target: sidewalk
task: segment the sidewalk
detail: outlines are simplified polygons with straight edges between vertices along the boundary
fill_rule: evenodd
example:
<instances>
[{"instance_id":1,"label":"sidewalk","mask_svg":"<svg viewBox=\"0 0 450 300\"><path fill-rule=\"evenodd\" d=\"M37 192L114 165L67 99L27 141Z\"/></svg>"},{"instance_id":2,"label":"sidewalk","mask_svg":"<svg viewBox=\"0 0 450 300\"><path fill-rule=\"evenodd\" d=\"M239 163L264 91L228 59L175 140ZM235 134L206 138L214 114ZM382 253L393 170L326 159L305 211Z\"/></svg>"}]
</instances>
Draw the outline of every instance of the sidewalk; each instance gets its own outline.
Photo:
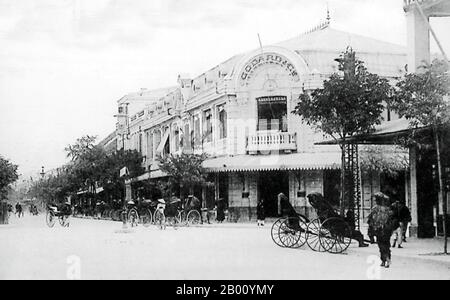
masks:
<instances>
[{"instance_id":1,"label":"sidewalk","mask_svg":"<svg viewBox=\"0 0 450 300\"><path fill-rule=\"evenodd\" d=\"M403 244L404 249L392 248L392 255L395 256L401 257L436 261L450 263L450 255L443 255L444 243L444 239L442 238L426 239L408 238L406 243ZM217 224L219 223L207 224L205 223L197 227L210 228L219 228L242 229L255 229L270 230L273 224L271 220L262 228L257 228L256 222L232 223L227 223ZM368 248L351 248L356 252L363 253L378 254L378 248L375 243Z\"/></svg>"},{"instance_id":2,"label":"sidewalk","mask_svg":"<svg viewBox=\"0 0 450 300\"><path fill-rule=\"evenodd\" d=\"M441 262L450 263L450 255L445 256L440 254L443 252L444 244L443 238L426 239L408 238L408 242L403 244L404 249L391 249L393 257L400 257ZM258 227L256 222L245 222L233 223L229 222L219 223L213 222L210 224L204 223L201 225L197 225L191 226L196 228L211 229L239 229L254 230L267 231L267 237L270 241L270 231L275 220L276 219L268 219L266 222L264 227ZM351 252L363 254L378 255L378 247L375 243L368 248L358 248L356 245L351 247ZM362 233L366 232L366 228L362 228ZM91 218L79 218L82 219L95 220ZM109 220L108 222L118 222ZM107 221L105 220L97 220L100 221Z\"/></svg>"},{"instance_id":3,"label":"sidewalk","mask_svg":"<svg viewBox=\"0 0 450 300\"><path fill-rule=\"evenodd\" d=\"M443 255L444 245L444 238L424 239L412 238L408 238L407 243L403 243L403 249L397 249L399 248L392 249L394 255L404 257L408 257L421 259L432 260L450 263L450 255Z\"/></svg>"}]
</instances>

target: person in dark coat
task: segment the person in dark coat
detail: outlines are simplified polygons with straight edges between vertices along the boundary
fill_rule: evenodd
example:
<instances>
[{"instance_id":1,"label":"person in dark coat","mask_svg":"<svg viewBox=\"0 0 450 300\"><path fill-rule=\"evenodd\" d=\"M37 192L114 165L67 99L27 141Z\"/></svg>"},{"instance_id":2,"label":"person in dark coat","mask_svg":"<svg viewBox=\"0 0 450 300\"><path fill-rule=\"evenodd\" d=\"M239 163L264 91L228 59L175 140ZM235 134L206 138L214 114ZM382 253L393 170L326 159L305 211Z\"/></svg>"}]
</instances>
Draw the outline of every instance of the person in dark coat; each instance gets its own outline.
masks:
<instances>
[{"instance_id":1,"label":"person in dark coat","mask_svg":"<svg viewBox=\"0 0 450 300\"><path fill-rule=\"evenodd\" d=\"M15 207L16 209L16 213L18 217L19 218L23 216L23 212L22 205L19 203L17 203Z\"/></svg>"},{"instance_id":2,"label":"person in dark coat","mask_svg":"<svg viewBox=\"0 0 450 300\"><path fill-rule=\"evenodd\" d=\"M392 235L394 224L394 220L392 211L389 206L389 199L384 193L378 193L373 196L375 196L376 206L372 210L368 221L371 225L376 235L377 242L380 252L380 257L382 262L381 266L384 267L389 268L391 264L391 260L390 239Z\"/></svg>"},{"instance_id":3,"label":"person in dark coat","mask_svg":"<svg viewBox=\"0 0 450 300\"><path fill-rule=\"evenodd\" d=\"M404 221L403 234L403 242L405 243L407 242L406 237L407 232L409 223L413 222L412 221L412 218L411 213L408 207L405 204L403 214L404 214L404 218L403 223Z\"/></svg>"},{"instance_id":4,"label":"person in dark coat","mask_svg":"<svg viewBox=\"0 0 450 300\"><path fill-rule=\"evenodd\" d=\"M265 217L266 219L265 213L264 200L262 199L260 199L257 206L257 223L258 227L260 226L264 226L265 224Z\"/></svg>"},{"instance_id":5,"label":"person in dark coat","mask_svg":"<svg viewBox=\"0 0 450 300\"><path fill-rule=\"evenodd\" d=\"M394 231L394 242L392 246L394 249L398 243L398 248L403 248L402 244L405 240L405 236L408 224L411 220L411 215L409 210L401 201L397 200L391 207L392 212L393 210L393 215L396 225Z\"/></svg>"},{"instance_id":6,"label":"person in dark coat","mask_svg":"<svg viewBox=\"0 0 450 300\"><path fill-rule=\"evenodd\" d=\"M222 223L225 219L225 211L227 208L227 206L225 200L222 198L221 198L216 202L217 214L216 219L218 223Z\"/></svg>"}]
</instances>

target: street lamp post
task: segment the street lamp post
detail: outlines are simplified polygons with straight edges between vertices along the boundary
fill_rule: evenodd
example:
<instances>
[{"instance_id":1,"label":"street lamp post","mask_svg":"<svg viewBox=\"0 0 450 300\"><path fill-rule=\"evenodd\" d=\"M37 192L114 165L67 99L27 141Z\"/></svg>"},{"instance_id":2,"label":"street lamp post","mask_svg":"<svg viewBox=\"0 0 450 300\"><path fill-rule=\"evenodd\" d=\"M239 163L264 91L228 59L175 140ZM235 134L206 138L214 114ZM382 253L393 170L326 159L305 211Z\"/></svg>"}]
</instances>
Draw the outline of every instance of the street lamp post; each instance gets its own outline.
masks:
<instances>
[{"instance_id":1,"label":"street lamp post","mask_svg":"<svg viewBox=\"0 0 450 300\"><path fill-rule=\"evenodd\" d=\"M41 168L41 172L39 173L41 177L41 185L43 181L45 176L45 169L43 165ZM44 207L44 199L40 199L41 203L41 207ZM41 187L42 189L42 184Z\"/></svg>"},{"instance_id":2,"label":"street lamp post","mask_svg":"<svg viewBox=\"0 0 450 300\"><path fill-rule=\"evenodd\" d=\"M40 174L42 179L44 179L45 174L44 167L45 166L42 166L41 173Z\"/></svg>"}]
</instances>

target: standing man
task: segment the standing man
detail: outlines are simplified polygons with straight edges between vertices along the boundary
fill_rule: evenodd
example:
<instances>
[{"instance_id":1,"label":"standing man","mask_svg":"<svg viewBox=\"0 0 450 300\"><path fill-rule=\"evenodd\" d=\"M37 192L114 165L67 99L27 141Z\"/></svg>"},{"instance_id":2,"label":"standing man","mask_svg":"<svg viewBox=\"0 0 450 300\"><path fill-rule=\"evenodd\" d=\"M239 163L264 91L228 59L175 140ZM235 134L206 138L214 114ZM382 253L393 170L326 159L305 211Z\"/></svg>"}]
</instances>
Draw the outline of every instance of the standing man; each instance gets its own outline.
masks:
<instances>
[{"instance_id":1,"label":"standing man","mask_svg":"<svg viewBox=\"0 0 450 300\"><path fill-rule=\"evenodd\" d=\"M22 215L23 217L23 212L21 204L18 202L15 207L17 216L19 217L17 218L21 218Z\"/></svg>"},{"instance_id":2,"label":"standing man","mask_svg":"<svg viewBox=\"0 0 450 300\"><path fill-rule=\"evenodd\" d=\"M217 212L216 219L218 223L222 223L225 219L225 210L227 209L227 205L224 199L222 198L221 198L216 202Z\"/></svg>"},{"instance_id":3,"label":"standing man","mask_svg":"<svg viewBox=\"0 0 450 300\"><path fill-rule=\"evenodd\" d=\"M406 233L408 224L411 220L411 215L409 209L401 201L397 200L392 206L391 208L393 212L394 218L397 222L398 227L394 233L394 242L392 247L396 248L397 244L399 249L403 248L402 244L406 239Z\"/></svg>"},{"instance_id":4,"label":"standing man","mask_svg":"<svg viewBox=\"0 0 450 300\"><path fill-rule=\"evenodd\" d=\"M380 252L380 257L382 262L381 267L389 268L391 264L391 260L390 239L392 235L393 229L393 213L389 205L389 198L385 194L381 193L374 194L376 205L369 216L369 222L373 228L375 233L377 242Z\"/></svg>"},{"instance_id":5,"label":"standing man","mask_svg":"<svg viewBox=\"0 0 450 300\"><path fill-rule=\"evenodd\" d=\"M406 237L407 232L409 224L410 223L412 222L412 218L411 213L409 209L405 204L404 206L403 212L404 220L403 237L403 242L405 243L407 242Z\"/></svg>"},{"instance_id":6,"label":"standing man","mask_svg":"<svg viewBox=\"0 0 450 300\"><path fill-rule=\"evenodd\" d=\"M262 228L265 224L265 212L264 203L264 199L260 199L257 205L257 223L258 227L262 226Z\"/></svg>"}]
</instances>

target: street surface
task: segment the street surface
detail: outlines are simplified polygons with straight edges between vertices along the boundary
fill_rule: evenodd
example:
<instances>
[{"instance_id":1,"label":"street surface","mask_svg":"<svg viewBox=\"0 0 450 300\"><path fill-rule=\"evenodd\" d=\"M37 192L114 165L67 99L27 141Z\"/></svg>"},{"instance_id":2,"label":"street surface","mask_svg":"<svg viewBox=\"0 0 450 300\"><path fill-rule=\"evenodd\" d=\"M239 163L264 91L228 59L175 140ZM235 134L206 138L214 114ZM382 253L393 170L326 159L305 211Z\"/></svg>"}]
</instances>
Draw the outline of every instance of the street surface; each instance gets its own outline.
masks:
<instances>
[{"instance_id":1,"label":"street surface","mask_svg":"<svg viewBox=\"0 0 450 300\"><path fill-rule=\"evenodd\" d=\"M12 216L9 225L0 225L0 279L149 279L206 280L220 279L229 280L270 280L305 279L450 279L450 257L422 255L442 251L440 241L427 242L412 240L405 245L406 249L393 249L393 266L389 269L378 269L379 261L373 258L379 254L376 245L361 250L354 243L345 255L338 255L316 253L306 248L294 250L277 247L272 241L270 235L270 226L259 228L252 224L226 224L203 227L160 230L153 226L149 228L139 227L129 232L123 232L121 223L114 222L72 218L70 228L63 228L57 223L54 228L47 228L43 214L36 217L26 215L22 220Z\"/></svg>"}]
</instances>

